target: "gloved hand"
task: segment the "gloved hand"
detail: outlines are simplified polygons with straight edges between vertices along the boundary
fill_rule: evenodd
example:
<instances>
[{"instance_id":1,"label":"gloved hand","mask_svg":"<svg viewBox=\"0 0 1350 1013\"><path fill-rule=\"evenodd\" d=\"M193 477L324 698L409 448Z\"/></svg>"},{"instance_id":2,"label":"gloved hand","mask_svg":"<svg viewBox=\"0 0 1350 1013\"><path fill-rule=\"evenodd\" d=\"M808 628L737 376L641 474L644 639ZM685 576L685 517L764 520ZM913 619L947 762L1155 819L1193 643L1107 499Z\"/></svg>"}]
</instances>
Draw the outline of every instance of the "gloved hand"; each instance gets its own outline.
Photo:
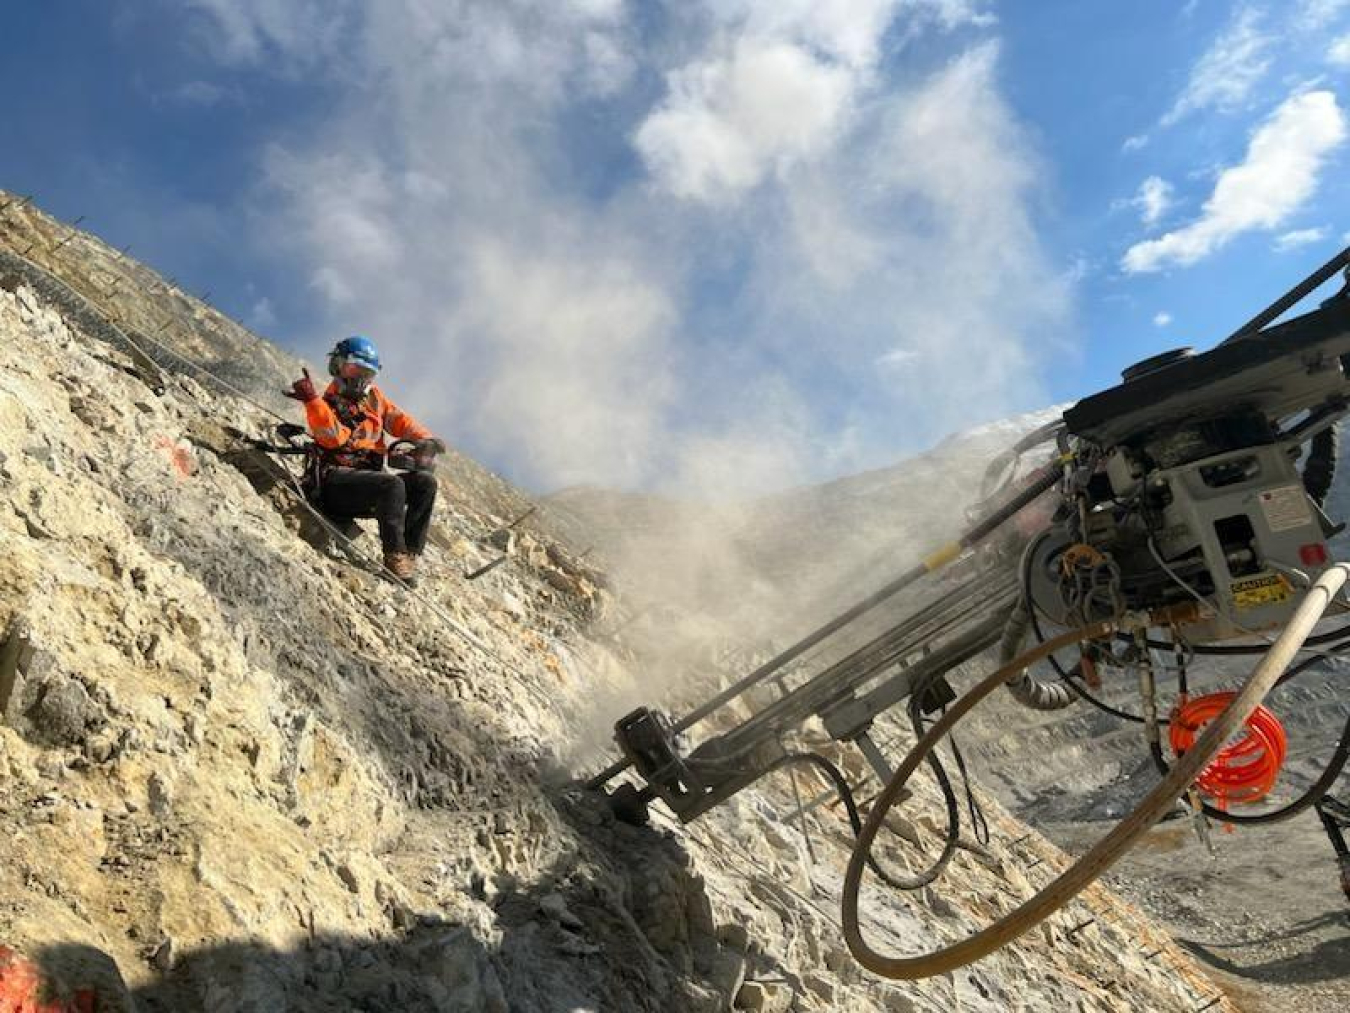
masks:
<instances>
[{"instance_id":1,"label":"gloved hand","mask_svg":"<svg viewBox=\"0 0 1350 1013\"><path fill-rule=\"evenodd\" d=\"M295 380L291 388L282 392L287 397L306 403L316 399L320 396L316 389L306 367L303 371L303 378Z\"/></svg>"}]
</instances>

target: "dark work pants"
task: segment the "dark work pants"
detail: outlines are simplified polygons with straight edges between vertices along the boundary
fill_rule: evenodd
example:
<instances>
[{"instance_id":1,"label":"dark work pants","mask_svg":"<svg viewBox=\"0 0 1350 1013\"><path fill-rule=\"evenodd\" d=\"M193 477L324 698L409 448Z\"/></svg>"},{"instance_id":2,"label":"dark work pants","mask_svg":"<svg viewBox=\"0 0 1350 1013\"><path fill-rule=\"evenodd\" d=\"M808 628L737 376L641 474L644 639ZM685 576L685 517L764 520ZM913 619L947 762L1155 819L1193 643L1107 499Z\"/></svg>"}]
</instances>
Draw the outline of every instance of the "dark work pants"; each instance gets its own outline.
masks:
<instances>
[{"instance_id":1,"label":"dark work pants","mask_svg":"<svg viewBox=\"0 0 1350 1013\"><path fill-rule=\"evenodd\" d=\"M437 491L436 478L429 472L392 472L332 467L323 476L321 501L323 511L335 518L377 518L384 553L408 551L419 555L424 547Z\"/></svg>"}]
</instances>

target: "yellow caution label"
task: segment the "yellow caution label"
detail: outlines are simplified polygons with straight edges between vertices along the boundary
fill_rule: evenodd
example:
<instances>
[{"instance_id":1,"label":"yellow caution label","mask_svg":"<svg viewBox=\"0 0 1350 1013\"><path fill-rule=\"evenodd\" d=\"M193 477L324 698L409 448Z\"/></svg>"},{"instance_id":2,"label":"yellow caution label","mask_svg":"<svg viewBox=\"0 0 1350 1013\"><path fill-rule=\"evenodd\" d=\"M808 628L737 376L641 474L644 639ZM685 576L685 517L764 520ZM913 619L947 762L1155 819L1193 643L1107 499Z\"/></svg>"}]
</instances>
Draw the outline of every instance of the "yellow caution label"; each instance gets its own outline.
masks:
<instances>
[{"instance_id":1,"label":"yellow caution label","mask_svg":"<svg viewBox=\"0 0 1350 1013\"><path fill-rule=\"evenodd\" d=\"M923 560L923 565L930 572L943 566L957 558L962 550L960 542L953 542L934 552Z\"/></svg>"},{"instance_id":2,"label":"yellow caution label","mask_svg":"<svg viewBox=\"0 0 1350 1013\"><path fill-rule=\"evenodd\" d=\"M1261 574L1234 581L1230 584L1230 593L1234 603L1239 608L1246 609L1281 603L1288 599L1293 593L1292 585L1280 574Z\"/></svg>"}]
</instances>

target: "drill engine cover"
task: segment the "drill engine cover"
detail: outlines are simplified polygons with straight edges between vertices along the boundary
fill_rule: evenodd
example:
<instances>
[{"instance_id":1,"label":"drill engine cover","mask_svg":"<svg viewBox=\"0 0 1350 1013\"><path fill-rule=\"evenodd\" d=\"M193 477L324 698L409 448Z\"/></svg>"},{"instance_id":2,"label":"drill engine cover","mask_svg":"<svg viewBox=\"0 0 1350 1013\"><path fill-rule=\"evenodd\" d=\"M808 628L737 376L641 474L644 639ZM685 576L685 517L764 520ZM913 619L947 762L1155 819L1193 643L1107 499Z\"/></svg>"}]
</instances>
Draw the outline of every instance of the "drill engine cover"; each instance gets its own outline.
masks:
<instances>
[{"instance_id":1,"label":"drill engine cover","mask_svg":"<svg viewBox=\"0 0 1350 1013\"><path fill-rule=\"evenodd\" d=\"M1350 301L1338 296L1313 312L1270 329L1222 344L1201 355L1185 349L1157 356L1125 371L1123 384L1081 401L1064 413L1067 438L1076 441L1076 453L1053 524L1030 548L1024 579L1037 606L1071 626L1132 612L1165 609L1187 617L1186 639L1203 643L1274 628L1287 620L1307 587L1331 561L1326 541L1335 532L1298 468L1309 440L1337 423L1350 402L1345 356L1350 355Z\"/></svg>"}]
</instances>

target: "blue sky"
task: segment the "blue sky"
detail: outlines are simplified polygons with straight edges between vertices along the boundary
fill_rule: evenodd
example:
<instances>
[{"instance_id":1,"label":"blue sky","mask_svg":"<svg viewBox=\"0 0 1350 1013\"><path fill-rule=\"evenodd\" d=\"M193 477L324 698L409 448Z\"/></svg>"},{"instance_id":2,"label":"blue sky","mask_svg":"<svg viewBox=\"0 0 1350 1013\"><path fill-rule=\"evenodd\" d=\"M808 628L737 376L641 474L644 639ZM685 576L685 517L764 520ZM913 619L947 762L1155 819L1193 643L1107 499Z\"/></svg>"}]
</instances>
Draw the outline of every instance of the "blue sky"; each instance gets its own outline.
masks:
<instances>
[{"instance_id":1,"label":"blue sky","mask_svg":"<svg viewBox=\"0 0 1350 1013\"><path fill-rule=\"evenodd\" d=\"M8 96L0 184L85 225L314 363L343 334L366 332L386 350L388 391L468 452L535 490L581 482L720 495L759 491L885 465L960 428L1093 392L1114 382L1122 366L1176 344L1211 345L1346 243L1350 225L1346 109L1350 96L1350 0L1131 2L936 0L383 0L148 0L132 5L61 1L27 5L0 39L0 86Z\"/></svg>"}]
</instances>

